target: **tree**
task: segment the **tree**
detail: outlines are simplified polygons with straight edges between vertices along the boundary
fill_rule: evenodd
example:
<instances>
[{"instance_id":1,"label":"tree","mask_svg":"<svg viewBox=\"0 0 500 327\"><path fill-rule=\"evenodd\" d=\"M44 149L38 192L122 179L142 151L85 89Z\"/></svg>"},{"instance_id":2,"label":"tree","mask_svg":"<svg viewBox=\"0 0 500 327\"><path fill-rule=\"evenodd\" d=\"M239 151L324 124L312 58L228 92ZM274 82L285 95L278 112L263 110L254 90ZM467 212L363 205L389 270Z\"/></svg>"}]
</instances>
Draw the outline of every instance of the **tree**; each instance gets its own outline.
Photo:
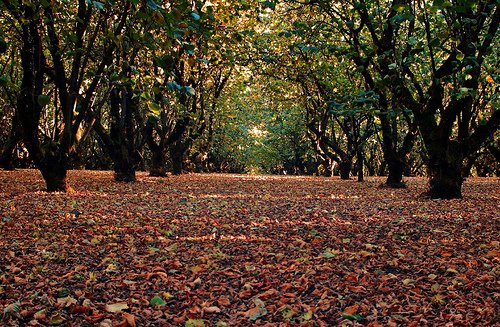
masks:
<instances>
[{"instance_id":1,"label":"tree","mask_svg":"<svg viewBox=\"0 0 500 327\"><path fill-rule=\"evenodd\" d=\"M130 1L123 1L123 6L80 0L76 3L39 1L34 2L2 1L1 6L18 26L22 41L21 50L21 61L22 79L16 105L17 115L22 130L23 140L29 151L30 156L45 180L48 191L67 191L71 189L67 180L67 172L71 156L78 152L78 145L88 133L82 132L91 128L90 111L104 70L109 65L117 43L110 44L100 49L105 35L119 35L122 31L125 19L132 5ZM41 114L50 110L53 116L52 133L40 135ZM117 23L111 24L111 19Z\"/></svg>"},{"instance_id":2,"label":"tree","mask_svg":"<svg viewBox=\"0 0 500 327\"><path fill-rule=\"evenodd\" d=\"M324 1L313 2L316 6L330 17L331 24L343 35L348 51L344 52L359 68L368 86L378 93L382 101L397 103L396 108L408 109L412 113L421 134L428 156L427 166L430 174L430 187L427 195L433 198L460 198L463 179L461 173L463 160L474 154L499 126L500 113L498 109L488 105L488 99L480 99L480 90L491 76L493 67L487 63L498 40L500 10L495 1L435 1L431 2L397 0L380 2L364 1L348 1L337 5ZM386 146L386 152L390 152L390 146Z\"/></svg>"},{"instance_id":3,"label":"tree","mask_svg":"<svg viewBox=\"0 0 500 327\"><path fill-rule=\"evenodd\" d=\"M154 115L147 123L147 144L152 153L150 175L161 176L165 174L167 157L171 161L173 174L182 174L184 163L194 143L208 130L208 136L204 143L192 157L204 156L208 153L207 149L211 145L213 132L213 119L217 104L233 70L234 60L232 52L241 39L233 37L231 23L236 21L247 7L239 4L212 4L208 2L197 2L194 7L190 1L183 1L174 2L172 13L177 23L172 26L173 33L168 37L158 38L158 51L153 52L151 73L153 83L149 86L151 91L146 92L142 95L148 101Z\"/></svg>"},{"instance_id":4,"label":"tree","mask_svg":"<svg viewBox=\"0 0 500 327\"><path fill-rule=\"evenodd\" d=\"M4 145L0 153L0 167L9 170L14 169L14 161L15 151L21 138L21 134L19 130L19 125L17 116L15 112L16 100L16 85L12 82L16 80L18 70L16 64L16 59L17 55L15 47L11 45L9 50L8 40L7 42L4 37L8 38L13 31L4 31L0 28L0 91L2 102L0 105L0 124L3 132L9 131L8 134L3 134L1 138L5 138ZM11 44L15 41L10 41Z\"/></svg>"},{"instance_id":5,"label":"tree","mask_svg":"<svg viewBox=\"0 0 500 327\"><path fill-rule=\"evenodd\" d=\"M141 57L146 56L147 52L156 48L157 44L152 34L154 30L162 31L167 34L169 30L164 17L167 13L163 8L153 2L149 2L143 6L139 6L124 19L124 25L122 33L118 36L107 41L109 45L116 44L116 48L114 52L114 58L105 74L108 83L102 95L101 106L94 107L91 114L94 118L93 128L102 146L113 161L114 177L116 181L132 182L136 180L135 171L143 159L142 152L147 136L145 122L147 118L141 109L141 100L145 100L140 89L144 87L141 77L148 67L138 67L144 62Z\"/></svg>"}]
</instances>

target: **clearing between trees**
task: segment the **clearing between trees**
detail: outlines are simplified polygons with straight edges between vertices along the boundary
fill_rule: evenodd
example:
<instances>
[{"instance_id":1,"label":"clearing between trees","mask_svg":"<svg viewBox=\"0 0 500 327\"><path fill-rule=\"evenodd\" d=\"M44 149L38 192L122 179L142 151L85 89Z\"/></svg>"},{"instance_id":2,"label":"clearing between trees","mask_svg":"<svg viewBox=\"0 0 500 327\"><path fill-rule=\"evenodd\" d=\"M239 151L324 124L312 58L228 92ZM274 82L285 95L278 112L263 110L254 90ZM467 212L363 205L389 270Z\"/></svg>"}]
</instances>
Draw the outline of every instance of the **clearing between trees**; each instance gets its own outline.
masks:
<instances>
[{"instance_id":1,"label":"clearing between trees","mask_svg":"<svg viewBox=\"0 0 500 327\"><path fill-rule=\"evenodd\" d=\"M392 326L442 325L446 324L490 326L499 321L500 239L499 235L500 187L498 178L470 178L463 184L464 200L429 200L418 196L426 190L427 178L407 178L408 189L379 188L383 178L369 178L363 183L335 178L194 174L156 178L139 173L137 183L115 183L112 172L92 171L69 171L74 193L46 193L41 175L35 170L0 171L0 309L4 325L129 326L327 326L345 325Z\"/></svg>"}]
</instances>

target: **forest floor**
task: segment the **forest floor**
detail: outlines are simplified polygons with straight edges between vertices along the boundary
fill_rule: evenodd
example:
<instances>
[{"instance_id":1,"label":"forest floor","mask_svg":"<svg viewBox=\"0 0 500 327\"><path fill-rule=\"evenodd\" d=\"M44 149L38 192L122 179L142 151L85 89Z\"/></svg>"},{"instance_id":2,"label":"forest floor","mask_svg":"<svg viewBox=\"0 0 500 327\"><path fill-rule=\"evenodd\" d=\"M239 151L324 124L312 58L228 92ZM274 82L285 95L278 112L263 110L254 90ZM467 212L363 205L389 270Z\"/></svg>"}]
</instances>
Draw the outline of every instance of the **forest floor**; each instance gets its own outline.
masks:
<instances>
[{"instance_id":1,"label":"forest floor","mask_svg":"<svg viewBox=\"0 0 500 327\"><path fill-rule=\"evenodd\" d=\"M253 326L317 326L360 325L377 326L466 325L489 326L499 322L500 284L500 184L498 178L471 178L464 183L462 200L429 200L418 196L426 189L426 178L408 178L408 189L379 188L382 178L369 178L363 183L332 178L192 174L155 179L139 172L137 183L114 183L112 172L70 171L70 181L76 191L70 194L46 193L39 172L32 170L0 171L0 325L11 326Z\"/></svg>"}]
</instances>

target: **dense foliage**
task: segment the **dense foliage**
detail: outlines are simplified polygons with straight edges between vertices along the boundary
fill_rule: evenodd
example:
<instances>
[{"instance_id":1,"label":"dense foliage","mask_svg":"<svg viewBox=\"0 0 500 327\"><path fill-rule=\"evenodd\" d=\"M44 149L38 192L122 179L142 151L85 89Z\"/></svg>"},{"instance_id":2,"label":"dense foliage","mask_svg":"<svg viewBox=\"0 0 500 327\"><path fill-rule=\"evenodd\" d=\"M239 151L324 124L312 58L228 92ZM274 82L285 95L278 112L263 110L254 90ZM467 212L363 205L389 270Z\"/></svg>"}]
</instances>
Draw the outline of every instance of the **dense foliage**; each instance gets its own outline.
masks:
<instances>
[{"instance_id":1,"label":"dense foliage","mask_svg":"<svg viewBox=\"0 0 500 327\"><path fill-rule=\"evenodd\" d=\"M135 170L148 169L152 177L194 171L338 175L345 180L356 174L360 182L366 174L388 175L386 184L391 187L404 187L403 175L425 174L430 177L429 195L434 198L460 198L463 179L472 174L483 176L499 175L499 61L498 54L500 9L496 0L482 1L323 1L244 1L222 2L175 0L168 1L140 0L74 1L0 1L0 82L1 166L8 169L33 165L41 171L49 190L70 190L65 173L72 168L113 169L117 181L135 181Z\"/></svg>"}]
</instances>

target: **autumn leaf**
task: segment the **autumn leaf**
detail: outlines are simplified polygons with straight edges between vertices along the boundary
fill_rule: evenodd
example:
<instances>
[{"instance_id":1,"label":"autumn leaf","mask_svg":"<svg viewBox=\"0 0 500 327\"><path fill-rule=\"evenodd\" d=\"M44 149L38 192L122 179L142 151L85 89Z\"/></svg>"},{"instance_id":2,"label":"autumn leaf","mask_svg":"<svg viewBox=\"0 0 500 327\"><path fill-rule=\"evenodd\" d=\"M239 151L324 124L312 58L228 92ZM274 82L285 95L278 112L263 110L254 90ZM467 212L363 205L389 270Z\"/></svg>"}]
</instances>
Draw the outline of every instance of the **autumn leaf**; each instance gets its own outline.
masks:
<instances>
[{"instance_id":1,"label":"autumn leaf","mask_svg":"<svg viewBox=\"0 0 500 327\"><path fill-rule=\"evenodd\" d=\"M220 306L229 306L231 304L229 300L230 299L224 298L226 297L222 297L218 299L217 302Z\"/></svg>"},{"instance_id":2,"label":"autumn leaf","mask_svg":"<svg viewBox=\"0 0 500 327\"><path fill-rule=\"evenodd\" d=\"M351 315L355 314L358 310L359 306L358 304L355 304L345 308L343 312L344 313L350 315Z\"/></svg>"},{"instance_id":3,"label":"autumn leaf","mask_svg":"<svg viewBox=\"0 0 500 327\"><path fill-rule=\"evenodd\" d=\"M203 310L204 312L209 313L220 313L221 311L221 309L216 306L211 306L209 307L204 307Z\"/></svg>"},{"instance_id":4,"label":"autumn leaf","mask_svg":"<svg viewBox=\"0 0 500 327\"><path fill-rule=\"evenodd\" d=\"M264 316L268 313L266 308L264 302L258 298L257 297L254 301L255 307L252 308L246 311L244 314L249 320L254 321Z\"/></svg>"},{"instance_id":5,"label":"autumn leaf","mask_svg":"<svg viewBox=\"0 0 500 327\"><path fill-rule=\"evenodd\" d=\"M105 306L105 310L108 312L113 313L119 312L123 310L125 310L129 308L127 303L115 303L113 304L108 304Z\"/></svg>"},{"instance_id":6,"label":"autumn leaf","mask_svg":"<svg viewBox=\"0 0 500 327\"><path fill-rule=\"evenodd\" d=\"M122 312L122 314L126 321L130 327L136 327L135 316L131 314L124 312Z\"/></svg>"},{"instance_id":7,"label":"autumn leaf","mask_svg":"<svg viewBox=\"0 0 500 327\"><path fill-rule=\"evenodd\" d=\"M491 258L496 258L500 257L500 250L491 250L486 253L485 257L490 259Z\"/></svg>"},{"instance_id":8,"label":"autumn leaf","mask_svg":"<svg viewBox=\"0 0 500 327\"><path fill-rule=\"evenodd\" d=\"M60 313L55 313L49 320L49 325L55 326L63 324L65 320L61 315Z\"/></svg>"},{"instance_id":9,"label":"autumn leaf","mask_svg":"<svg viewBox=\"0 0 500 327\"><path fill-rule=\"evenodd\" d=\"M6 216L10 225L0 222L0 317L5 325L49 324L129 327L143 323L154 325L184 326L188 323L209 326L223 326L316 324L324 327L338 324L395 325L445 325L450 322L466 325L469 320L481 326L495 326L496 304L483 298L495 288L496 265L500 246L497 233L496 180L468 178L465 185L468 193L462 200L434 201L418 198L427 183L425 179L410 177L407 189L395 191L376 187L384 180L372 176L364 183L317 178L234 175L188 174L159 180L138 171L138 183L124 184L112 182L112 173L95 171L69 171L70 178L78 187L74 194L51 194L36 191L44 186L37 171L24 169L11 172L0 170L0 221ZM211 237L215 227L218 237ZM74 210L83 213L76 217ZM175 229L175 234L164 233Z\"/></svg>"}]
</instances>

